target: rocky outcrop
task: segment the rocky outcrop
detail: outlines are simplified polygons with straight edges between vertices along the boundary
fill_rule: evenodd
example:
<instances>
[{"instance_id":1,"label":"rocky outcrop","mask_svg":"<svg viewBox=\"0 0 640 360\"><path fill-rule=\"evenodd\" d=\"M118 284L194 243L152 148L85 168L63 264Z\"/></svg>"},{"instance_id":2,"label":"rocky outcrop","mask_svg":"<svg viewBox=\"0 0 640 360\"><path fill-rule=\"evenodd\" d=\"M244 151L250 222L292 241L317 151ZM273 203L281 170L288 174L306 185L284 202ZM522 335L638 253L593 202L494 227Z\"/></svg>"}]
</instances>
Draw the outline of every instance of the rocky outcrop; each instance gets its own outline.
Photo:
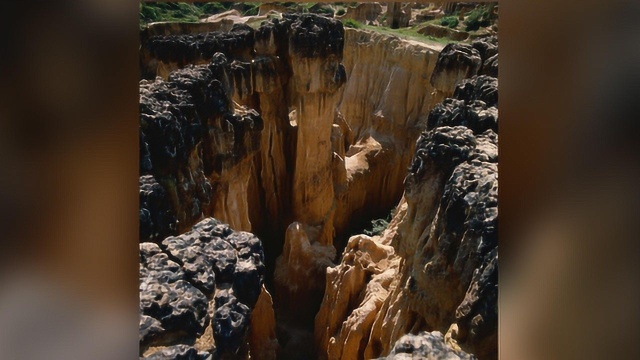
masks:
<instances>
[{"instance_id":1,"label":"rocky outcrop","mask_svg":"<svg viewBox=\"0 0 640 360\"><path fill-rule=\"evenodd\" d=\"M172 73L167 80L140 81L140 122L141 144L148 152L148 160L141 172L152 175L162 187L172 206L173 213L177 220L177 231L184 231L203 216L213 215L242 230L251 230L247 206L248 184L252 169L251 156L258 150L262 120L258 113L250 109L235 106L230 99L231 92L227 73L231 71L224 55L218 53L208 66L190 66ZM151 218L165 215L152 213Z\"/></svg>"},{"instance_id":2,"label":"rocky outcrop","mask_svg":"<svg viewBox=\"0 0 640 360\"><path fill-rule=\"evenodd\" d=\"M493 245L483 240L485 227L490 226L497 157L497 80L485 75L459 82L477 74L492 73L497 57L494 44L484 40L445 48L356 29L344 29L339 21L312 15L283 14L282 18L267 20L258 29L236 24L230 32L149 34L143 44L142 76L161 78L141 81L141 241L152 241L179 267L182 293L191 294L191 287L205 295L205 311L193 304L193 330L185 335L194 340L172 349L178 339L148 348L197 355L224 329L206 324L212 305L225 307L218 320L241 330L251 321L250 331L230 330L224 344L263 359L292 356L304 357L315 352L310 328L315 323L315 344L328 359L370 358L388 355L397 339L409 332L440 331L450 347L480 354L491 353L494 271L489 262ZM233 262L232 248L217 241L212 246L190 232L168 242L166 236L188 231L198 220L213 215L238 230L253 231L263 238L273 274L274 299L253 277L235 273L239 262ZM347 241L347 235L365 225L354 220L385 216L398 201L390 227L379 237L357 236ZM150 339L166 330L162 322L148 315L142 333ZM240 287L217 285L217 281L245 283ZM436 296L430 295L435 288L444 290ZM447 272L446 282L437 276Z\"/></svg>"},{"instance_id":3,"label":"rocky outcrop","mask_svg":"<svg viewBox=\"0 0 640 360\"><path fill-rule=\"evenodd\" d=\"M197 23L178 25L171 24L163 25L152 25L141 32L141 52L140 57L141 77L145 79L154 79L157 75L166 80L172 71L183 68L187 65L195 65L208 64L216 53L222 53L230 60L240 60L245 61L250 60L253 40L253 30L250 26L243 24L234 24L229 32L220 31L220 25L209 23Z\"/></svg>"},{"instance_id":4,"label":"rocky outcrop","mask_svg":"<svg viewBox=\"0 0 640 360\"><path fill-rule=\"evenodd\" d=\"M247 358L251 340L248 333L249 327L263 328L270 323L260 320L265 310L260 300L264 295L263 280L265 271L263 250L260 240L250 233L233 231L229 226L209 217L193 226L192 230L177 237L168 237L160 244L145 242L140 244L140 352L147 359L191 359L222 358ZM271 350L250 346L257 352L268 355ZM251 313L255 305L256 315Z\"/></svg>"},{"instance_id":5,"label":"rocky outcrop","mask_svg":"<svg viewBox=\"0 0 640 360\"><path fill-rule=\"evenodd\" d=\"M448 352L460 358L469 358L464 352L486 359L497 358L497 178L498 144L497 79L486 76L475 76L448 90L455 95L435 107L429 114L426 130L417 142L415 153L404 184L405 192L387 229L378 237L359 235L351 238L338 266L328 269L325 295L315 323L316 347L328 350L320 357L330 359L374 358L387 355L391 358L403 358L402 352L410 352L417 356L428 356L421 351L443 351L445 342ZM422 347L416 338L402 341L401 351L393 345L404 335L421 331L447 333L434 341L432 332ZM469 56L458 62L458 66L469 69ZM478 61L472 61L476 73L480 67L480 55L474 49ZM452 74L463 73L450 62L448 66ZM407 341L416 345L407 346Z\"/></svg>"},{"instance_id":6,"label":"rocky outcrop","mask_svg":"<svg viewBox=\"0 0 640 360\"><path fill-rule=\"evenodd\" d=\"M378 359L379 360L398 360L409 359L442 360L446 359L467 360L476 360L476 357L452 348L445 343L442 333L436 331L434 332L422 332L417 335L409 334L405 335L398 340L387 357Z\"/></svg>"},{"instance_id":7,"label":"rocky outcrop","mask_svg":"<svg viewBox=\"0 0 640 360\"><path fill-rule=\"evenodd\" d=\"M140 177L139 181L140 189L139 194L140 212L139 231L140 241L147 241L158 242L170 235L175 235L177 230L177 220L172 209L170 200L164 188L150 175L145 175ZM144 142L140 145L146 145Z\"/></svg>"},{"instance_id":8,"label":"rocky outcrop","mask_svg":"<svg viewBox=\"0 0 640 360\"><path fill-rule=\"evenodd\" d=\"M433 94L433 98L436 103L452 96L454 90L458 83L464 79L470 78L476 75L485 75L497 77L498 56L497 53L498 45L496 37L487 37L489 38L477 39L471 44L453 43L449 44L441 51L435 68L431 75L430 83L437 91Z\"/></svg>"},{"instance_id":9,"label":"rocky outcrop","mask_svg":"<svg viewBox=\"0 0 640 360\"><path fill-rule=\"evenodd\" d=\"M322 281L326 267L332 264L337 252L333 246L334 229L333 224L335 205L333 168L334 156L331 139L336 112L337 92L346 80L345 68L341 63L344 43L344 30L340 21L314 16L302 16L292 25L293 31L289 38L289 57L292 74L291 85L295 100L297 137L292 188L292 209L294 222L287 227L282 254L276 262L275 275L276 295L296 322L312 323L323 290Z\"/></svg>"}]
</instances>

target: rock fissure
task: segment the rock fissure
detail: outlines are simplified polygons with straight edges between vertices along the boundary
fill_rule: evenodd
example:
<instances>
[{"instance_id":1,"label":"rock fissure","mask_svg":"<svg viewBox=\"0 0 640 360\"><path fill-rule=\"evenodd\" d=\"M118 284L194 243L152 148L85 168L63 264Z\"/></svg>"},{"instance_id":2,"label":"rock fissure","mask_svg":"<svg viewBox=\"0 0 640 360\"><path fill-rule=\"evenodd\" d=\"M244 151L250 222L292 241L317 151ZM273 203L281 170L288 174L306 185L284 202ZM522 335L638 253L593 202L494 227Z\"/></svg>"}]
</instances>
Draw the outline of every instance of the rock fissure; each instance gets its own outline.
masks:
<instances>
[{"instance_id":1,"label":"rock fissure","mask_svg":"<svg viewBox=\"0 0 640 360\"><path fill-rule=\"evenodd\" d=\"M419 351L472 352L484 358L492 358L497 287L497 165L497 83L490 63L497 54L495 42L438 46L409 42L377 33L344 28L339 21L314 15L287 14L265 22L257 29L237 24L227 32L189 33L188 26L148 30L142 35L141 58L141 144L141 293L149 298L141 308L141 356L165 352L206 358L361 359ZM385 217L394 208L389 225L380 236L351 235L373 219ZM149 276L149 264L143 259L143 252L165 259L159 267L174 270Z\"/></svg>"}]
</instances>

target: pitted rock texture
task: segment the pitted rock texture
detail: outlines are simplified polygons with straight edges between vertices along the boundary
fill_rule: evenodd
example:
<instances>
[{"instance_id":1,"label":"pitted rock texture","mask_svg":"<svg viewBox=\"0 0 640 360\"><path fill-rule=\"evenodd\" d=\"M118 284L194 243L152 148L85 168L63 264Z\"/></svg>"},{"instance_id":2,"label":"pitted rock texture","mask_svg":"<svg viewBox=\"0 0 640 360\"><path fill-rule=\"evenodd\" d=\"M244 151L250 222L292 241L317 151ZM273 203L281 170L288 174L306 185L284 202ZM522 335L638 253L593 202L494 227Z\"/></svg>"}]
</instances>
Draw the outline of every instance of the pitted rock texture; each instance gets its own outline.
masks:
<instances>
[{"instance_id":1,"label":"pitted rock texture","mask_svg":"<svg viewBox=\"0 0 640 360\"><path fill-rule=\"evenodd\" d=\"M445 343L442 333L436 331L434 332L422 332L416 335L410 334L405 335L398 340L394 346L391 352L387 357L378 359L379 360L398 360L413 359L436 360L477 360L476 357L450 347Z\"/></svg>"},{"instance_id":2,"label":"pitted rock texture","mask_svg":"<svg viewBox=\"0 0 640 360\"><path fill-rule=\"evenodd\" d=\"M140 241L149 241L156 242L160 241L167 236L176 234L177 220L172 209L170 200L164 188L150 175L145 175L140 177L139 181L140 187L139 193L140 209Z\"/></svg>"},{"instance_id":3,"label":"pitted rock texture","mask_svg":"<svg viewBox=\"0 0 640 360\"><path fill-rule=\"evenodd\" d=\"M472 47L478 51L482 59L482 65L480 71L477 73L480 75L487 75L496 78L498 77L498 41L497 37L494 36L490 37L476 40L472 43Z\"/></svg>"},{"instance_id":4,"label":"pitted rock texture","mask_svg":"<svg viewBox=\"0 0 640 360\"><path fill-rule=\"evenodd\" d=\"M260 131L263 125L261 117L253 110L245 108L235 108L230 97L230 87L227 73L231 71L225 56L217 52L209 65L190 66L172 73L167 81L158 79L152 82L144 80L140 82L140 121L141 147L145 148L148 155L143 158L146 169L141 169L151 174L162 187L171 204L172 215L177 218L177 231L183 231L205 215L216 215L240 229L250 230L249 219L240 212L237 218L225 216L219 203L234 202L235 198L227 201L228 192L220 193L230 187L224 176L231 174L237 175L232 184L246 190L251 164L244 164L249 156L258 150ZM141 210L141 220L167 217L164 208L157 210L147 208L148 215ZM146 177L145 182L154 182ZM241 180L244 172L246 181Z\"/></svg>"},{"instance_id":5,"label":"pitted rock texture","mask_svg":"<svg viewBox=\"0 0 640 360\"><path fill-rule=\"evenodd\" d=\"M248 352L248 331L251 321L251 313L261 293L265 271L263 250L260 240L251 233L234 231L227 225L213 218L208 218L193 226L192 230L179 236L166 237L160 245L147 242L140 244L140 352L149 358L178 359L203 359L210 354L215 358L244 358ZM177 343L184 345L171 346Z\"/></svg>"},{"instance_id":6,"label":"pitted rock texture","mask_svg":"<svg viewBox=\"0 0 640 360\"><path fill-rule=\"evenodd\" d=\"M194 56L182 60L157 52L143 61L148 73L167 79L141 83L143 97L151 110L141 117L141 174L152 176L163 187L172 205L179 232L185 232L200 218L214 215L237 229L268 235L274 268L275 306L294 316L288 325L279 315L279 336L290 344L282 349L283 356L313 352L308 329L324 292L324 304L339 304L331 314L332 306L315 318L317 349L327 349L329 359L371 358L388 354L397 339L411 330L442 331L452 347L472 348L493 335L485 323L491 323L491 266L487 266L471 280L467 275L480 259L463 252L471 261L454 268L440 298L430 300L432 306L441 307L432 320L420 304L422 298L406 289L432 289L439 280L415 275L422 260L413 258L424 246L438 225L454 232L490 223L489 216L458 199L452 189L452 217L469 210L469 223L444 222L437 215L446 212L439 206L450 178L463 164L473 164L465 171L474 173L486 163L497 163L497 115L492 99L493 81L475 80L460 89L439 116L429 115L434 105L453 95L460 80L483 72L484 57L493 52L491 46L468 46L439 56L442 46L426 45L355 29L343 29L340 22L312 15L284 15L282 19L270 19L256 30L237 26L241 35L228 55L200 51L207 44L223 47L225 37L213 32L200 36L181 34L154 43L159 46L191 46ZM208 309L220 307L222 311L207 314L214 320L198 338L227 336L225 352L237 346L247 349L237 330L246 326L250 308L243 300L256 300L265 313L249 317L271 325L270 300L259 289L254 292L254 260L232 262L226 254L232 249L215 241L203 241L197 234L189 233L160 243L176 262L191 261L183 271L202 294L211 292L210 280L227 281L230 267L246 267L247 273L234 274L234 282L216 287ZM348 234L350 219L386 214L402 195L407 166L412 170L390 228L380 237L362 237L350 242L337 268L333 263ZM434 244L433 267L443 258L456 257L454 246L441 249ZM249 347L270 353L259 358L272 358L278 346L269 340ZM145 332L154 337L163 325L145 318ZM448 296L460 309L438 303ZM270 325L255 332L273 337ZM461 185L461 193L472 192L473 185ZM461 182L472 184L477 180L460 175ZM475 290L460 289L474 280ZM480 195L472 204L488 203ZM297 322L307 323L302 327L286 328ZM487 184L491 176L477 175ZM416 141L431 121L429 131ZM199 339L195 348L200 350L204 341Z\"/></svg>"},{"instance_id":7,"label":"pitted rock texture","mask_svg":"<svg viewBox=\"0 0 640 360\"><path fill-rule=\"evenodd\" d=\"M470 45L464 44L459 44L451 43L446 46L440 54L434 70L431 76L430 82L436 89L445 93L449 96L453 91L457 83L463 79L471 77L477 74L482 65L482 59L480 53Z\"/></svg>"},{"instance_id":8,"label":"pitted rock texture","mask_svg":"<svg viewBox=\"0 0 640 360\"><path fill-rule=\"evenodd\" d=\"M253 40L253 29L247 25L237 23L229 32L217 31L211 31L211 25L191 25L191 27L200 27L202 32L196 33L171 33L167 26L161 30L156 25L141 31L141 76L145 79L154 79L156 75L166 77L173 70L184 67L189 64L205 64L209 62L215 53L220 52L232 59L246 60L250 59L250 51ZM165 64L158 69L158 62Z\"/></svg>"},{"instance_id":9,"label":"pitted rock texture","mask_svg":"<svg viewBox=\"0 0 640 360\"><path fill-rule=\"evenodd\" d=\"M463 80L450 90L456 94L435 107L428 116L427 127L416 143L415 152L404 183L404 194L387 229L380 236L370 237L359 235L351 238L339 265L328 270L325 296L315 323L316 347L328 350L320 356L324 359L364 359L385 356L390 359L417 358L460 358L497 359L497 273L498 243L497 239L498 147L497 79L483 75ZM405 338L393 347L403 335L422 331L431 332Z\"/></svg>"}]
</instances>

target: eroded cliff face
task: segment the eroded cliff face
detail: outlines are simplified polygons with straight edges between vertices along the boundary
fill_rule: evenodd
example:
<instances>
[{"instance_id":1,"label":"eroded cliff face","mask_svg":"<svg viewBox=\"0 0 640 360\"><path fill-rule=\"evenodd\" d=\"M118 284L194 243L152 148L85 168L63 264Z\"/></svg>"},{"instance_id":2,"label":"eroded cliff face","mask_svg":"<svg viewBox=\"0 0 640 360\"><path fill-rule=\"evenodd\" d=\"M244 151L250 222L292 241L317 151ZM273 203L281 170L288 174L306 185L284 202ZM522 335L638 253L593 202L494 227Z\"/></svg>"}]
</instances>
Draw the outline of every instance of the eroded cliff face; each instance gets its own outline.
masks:
<instances>
[{"instance_id":1,"label":"eroded cliff face","mask_svg":"<svg viewBox=\"0 0 640 360\"><path fill-rule=\"evenodd\" d=\"M482 359L497 358L497 164L498 158L497 113L497 78L482 75L460 82L453 92L453 97L436 106L429 114L428 128L417 141L415 153L404 183L405 192L387 229L378 238L359 235L351 238L339 265L328 270L325 296L315 324L315 336L318 349L328 349L320 357L330 359L373 358L390 354L397 340L403 335L423 331L438 331L443 333L447 346L456 351L464 350ZM438 60L446 59L447 52Z\"/></svg>"},{"instance_id":2,"label":"eroded cliff face","mask_svg":"<svg viewBox=\"0 0 640 360\"><path fill-rule=\"evenodd\" d=\"M163 245L167 236L185 232L203 218L214 216L237 230L250 231L261 237L265 255L265 284L252 284L258 294L244 314L252 323L242 334L242 353L260 354L257 358L301 358L372 358L389 354L397 339L412 331L441 331L451 351L471 350L479 354L492 318L476 309L492 306L485 294L493 269L475 275L485 258L450 261L464 232L465 252L477 248L478 237L470 235L487 223L472 227L458 217L487 202L485 185L472 202L464 204L478 177L490 184L497 159L497 82L485 75L455 87L463 78L497 72L497 47L492 43L441 48L356 29L344 29L339 21L314 15L286 15L265 22L257 29L236 23L229 32L211 31L215 25L157 26L143 34L141 65L142 76L141 87L141 240ZM349 236L369 219L386 215L399 200L391 225L381 237ZM426 301L424 297L442 286L442 292ZM477 288L468 294L472 274ZM199 351L181 346L170 351ZM408 292L408 282L420 291ZM436 332L424 338L437 339Z\"/></svg>"}]
</instances>

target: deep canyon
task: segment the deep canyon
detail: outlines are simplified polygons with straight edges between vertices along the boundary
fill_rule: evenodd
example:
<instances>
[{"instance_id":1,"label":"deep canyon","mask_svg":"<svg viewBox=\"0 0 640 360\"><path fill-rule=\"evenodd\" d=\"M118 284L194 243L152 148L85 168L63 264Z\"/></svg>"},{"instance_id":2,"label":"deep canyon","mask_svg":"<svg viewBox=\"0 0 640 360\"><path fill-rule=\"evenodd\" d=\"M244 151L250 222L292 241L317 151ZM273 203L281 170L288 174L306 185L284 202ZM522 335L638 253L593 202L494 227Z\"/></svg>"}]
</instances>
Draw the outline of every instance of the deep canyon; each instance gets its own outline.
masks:
<instances>
[{"instance_id":1,"label":"deep canyon","mask_svg":"<svg viewBox=\"0 0 640 360\"><path fill-rule=\"evenodd\" d=\"M240 23L221 30L220 24L156 24L141 31L140 69L140 356L149 359L402 359L404 355L420 358L497 359L498 234L498 43L495 37L454 44L423 43L365 30L345 28L340 21L311 14L285 14L279 19L269 19L256 29ZM390 222L381 233L370 237L361 231L373 220L390 216Z\"/></svg>"}]
</instances>

